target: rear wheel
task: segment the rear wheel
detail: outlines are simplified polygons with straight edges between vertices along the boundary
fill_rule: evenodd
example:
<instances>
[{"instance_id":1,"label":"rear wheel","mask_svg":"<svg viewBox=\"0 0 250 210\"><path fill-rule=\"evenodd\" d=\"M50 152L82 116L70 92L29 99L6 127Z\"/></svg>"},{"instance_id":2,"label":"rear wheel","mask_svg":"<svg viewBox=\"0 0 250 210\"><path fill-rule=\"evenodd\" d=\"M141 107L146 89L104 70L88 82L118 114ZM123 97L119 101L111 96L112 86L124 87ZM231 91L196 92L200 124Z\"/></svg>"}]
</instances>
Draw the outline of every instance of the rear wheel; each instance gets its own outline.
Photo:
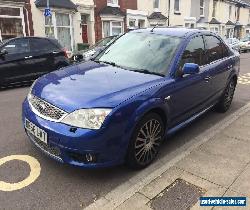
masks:
<instances>
[{"instance_id":1,"label":"rear wheel","mask_svg":"<svg viewBox=\"0 0 250 210\"><path fill-rule=\"evenodd\" d=\"M227 111L230 107L233 99L236 86L236 82L233 78L229 83L220 100L216 106L216 110L219 112L223 113Z\"/></svg>"},{"instance_id":2,"label":"rear wheel","mask_svg":"<svg viewBox=\"0 0 250 210\"><path fill-rule=\"evenodd\" d=\"M130 142L128 149L126 161L128 166L135 169L140 169L144 168L150 164L154 161L159 151L160 147L161 144L164 137L164 131L165 127L163 122L161 118L158 114L153 113L149 113L151 114L146 115L138 124L135 129Z\"/></svg>"}]
</instances>

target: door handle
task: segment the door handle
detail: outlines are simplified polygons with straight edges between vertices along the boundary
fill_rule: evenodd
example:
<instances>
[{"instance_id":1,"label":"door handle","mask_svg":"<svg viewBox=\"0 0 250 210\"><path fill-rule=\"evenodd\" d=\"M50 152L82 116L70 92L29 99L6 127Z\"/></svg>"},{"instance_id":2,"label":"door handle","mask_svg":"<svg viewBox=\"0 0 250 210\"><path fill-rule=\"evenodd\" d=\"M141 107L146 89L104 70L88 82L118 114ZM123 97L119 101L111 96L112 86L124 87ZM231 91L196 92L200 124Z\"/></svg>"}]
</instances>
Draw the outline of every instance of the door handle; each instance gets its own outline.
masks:
<instances>
[{"instance_id":1,"label":"door handle","mask_svg":"<svg viewBox=\"0 0 250 210\"><path fill-rule=\"evenodd\" d=\"M54 54L59 54L59 52L55 51L51 52Z\"/></svg>"},{"instance_id":2,"label":"door handle","mask_svg":"<svg viewBox=\"0 0 250 210\"><path fill-rule=\"evenodd\" d=\"M30 59L34 56L26 56L25 59Z\"/></svg>"},{"instance_id":3,"label":"door handle","mask_svg":"<svg viewBox=\"0 0 250 210\"><path fill-rule=\"evenodd\" d=\"M212 76L208 76L203 79L207 82L209 82L211 78L211 77Z\"/></svg>"}]
</instances>

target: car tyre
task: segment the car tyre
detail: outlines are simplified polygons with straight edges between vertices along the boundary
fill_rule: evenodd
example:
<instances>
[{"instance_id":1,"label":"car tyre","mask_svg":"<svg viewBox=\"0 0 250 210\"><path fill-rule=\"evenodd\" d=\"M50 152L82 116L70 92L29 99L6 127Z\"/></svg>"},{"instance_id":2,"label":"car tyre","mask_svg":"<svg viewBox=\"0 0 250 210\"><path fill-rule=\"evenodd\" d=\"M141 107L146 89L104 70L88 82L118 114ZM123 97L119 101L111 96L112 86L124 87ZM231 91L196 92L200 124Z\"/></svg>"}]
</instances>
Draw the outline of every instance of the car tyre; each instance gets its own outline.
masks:
<instances>
[{"instance_id":1,"label":"car tyre","mask_svg":"<svg viewBox=\"0 0 250 210\"><path fill-rule=\"evenodd\" d=\"M225 113L230 107L233 99L236 86L236 81L233 79L232 79L227 86L220 100L216 106L216 111L220 112L221 113Z\"/></svg>"},{"instance_id":2,"label":"car tyre","mask_svg":"<svg viewBox=\"0 0 250 210\"><path fill-rule=\"evenodd\" d=\"M156 158L158 154L161 144L164 138L165 126L161 118L158 114L154 113L149 113L140 120L135 129L132 135L131 140L129 144L126 158L126 162L129 167L135 169L142 169L146 167L152 163Z\"/></svg>"}]
</instances>

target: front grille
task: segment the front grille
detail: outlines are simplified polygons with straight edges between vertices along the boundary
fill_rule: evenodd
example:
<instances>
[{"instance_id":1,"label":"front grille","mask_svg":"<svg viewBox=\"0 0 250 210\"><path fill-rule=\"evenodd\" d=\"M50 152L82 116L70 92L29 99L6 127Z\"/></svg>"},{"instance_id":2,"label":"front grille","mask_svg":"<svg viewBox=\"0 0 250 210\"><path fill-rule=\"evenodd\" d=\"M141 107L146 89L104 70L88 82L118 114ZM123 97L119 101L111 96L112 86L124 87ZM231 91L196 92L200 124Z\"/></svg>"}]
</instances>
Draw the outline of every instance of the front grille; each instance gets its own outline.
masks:
<instances>
[{"instance_id":1,"label":"front grille","mask_svg":"<svg viewBox=\"0 0 250 210\"><path fill-rule=\"evenodd\" d=\"M53 121L59 121L68 114L64 111L43 100L31 94L29 94L28 99L30 106L31 104L32 109L35 113L36 114L42 118L47 119Z\"/></svg>"}]
</instances>

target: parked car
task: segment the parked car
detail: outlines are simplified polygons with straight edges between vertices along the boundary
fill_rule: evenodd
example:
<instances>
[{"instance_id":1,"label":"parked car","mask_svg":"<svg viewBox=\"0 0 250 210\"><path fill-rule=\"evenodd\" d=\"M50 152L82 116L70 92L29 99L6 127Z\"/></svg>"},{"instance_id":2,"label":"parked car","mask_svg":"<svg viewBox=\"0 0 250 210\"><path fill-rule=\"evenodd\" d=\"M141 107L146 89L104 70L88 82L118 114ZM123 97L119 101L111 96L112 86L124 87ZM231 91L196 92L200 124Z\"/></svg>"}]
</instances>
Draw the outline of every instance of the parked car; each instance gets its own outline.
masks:
<instances>
[{"instance_id":1,"label":"parked car","mask_svg":"<svg viewBox=\"0 0 250 210\"><path fill-rule=\"evenodd\" d=\"M69 65L69 61L67 57L66 53L62 46L54 39L34 37L25 37L21 38L15 38L6 40L0 44L0 86L7 86L18 85L32 81L46 73L53 71L65 66Z\"/></svg>"},{"instance_id":2,"label":"parked car","mask_svg":"<svg viewBox=\"0 0 250 210\"><path fill-rule=\"evenodd\" d=\"M250 50L250 36L248 36L240 40L240 48L242 52L246 52Z\"/></svg>"},{"instance_id":3,"label":"parked car","mask_svg":"<svg viewBox=\"0 0 250 210\"><path fill-rule=\"evenodd\" d=\"M227 38L225 41L230 47L236 51L238 51L240 53L241 52L240 47L240 41L236 38Z\"/></svg>"},{"instance_id":4,"label":"parked car","mask_svg":"<svg viewBox=\"0 0 250 210\"><path fill-rule=\"evenodd\" d=\"M119 36L112 36L104 38L99 41L94 45L88 49L87 50L79 51L72 56L72 58L71 62L75 63L76 62L88 61L96 55L100 53L106 47L114 42L118 37Z\"/></svg>"},{"instance_id":5,"label":"parked car","mask_svg":"<svg viewBox=\"0 0 250 210\"><path fill-rule=\"evenodd\" d=\"M28 95L23 104L22 118L25 130L31 141L46 154L57 161L82 167L108 167L126 162L131 168L144 168L155 160L165 137L180 129L213 107L220 112L226 112L229 108L233 98L239 72L240 55L227 46L220 37L211 32L192 29L176 28L155 28L153 29L138 29L124 35L97 56L95 60L70 66L60 71L53 72L38 79L32 86Z\"/></svg>"}]
</instances>

